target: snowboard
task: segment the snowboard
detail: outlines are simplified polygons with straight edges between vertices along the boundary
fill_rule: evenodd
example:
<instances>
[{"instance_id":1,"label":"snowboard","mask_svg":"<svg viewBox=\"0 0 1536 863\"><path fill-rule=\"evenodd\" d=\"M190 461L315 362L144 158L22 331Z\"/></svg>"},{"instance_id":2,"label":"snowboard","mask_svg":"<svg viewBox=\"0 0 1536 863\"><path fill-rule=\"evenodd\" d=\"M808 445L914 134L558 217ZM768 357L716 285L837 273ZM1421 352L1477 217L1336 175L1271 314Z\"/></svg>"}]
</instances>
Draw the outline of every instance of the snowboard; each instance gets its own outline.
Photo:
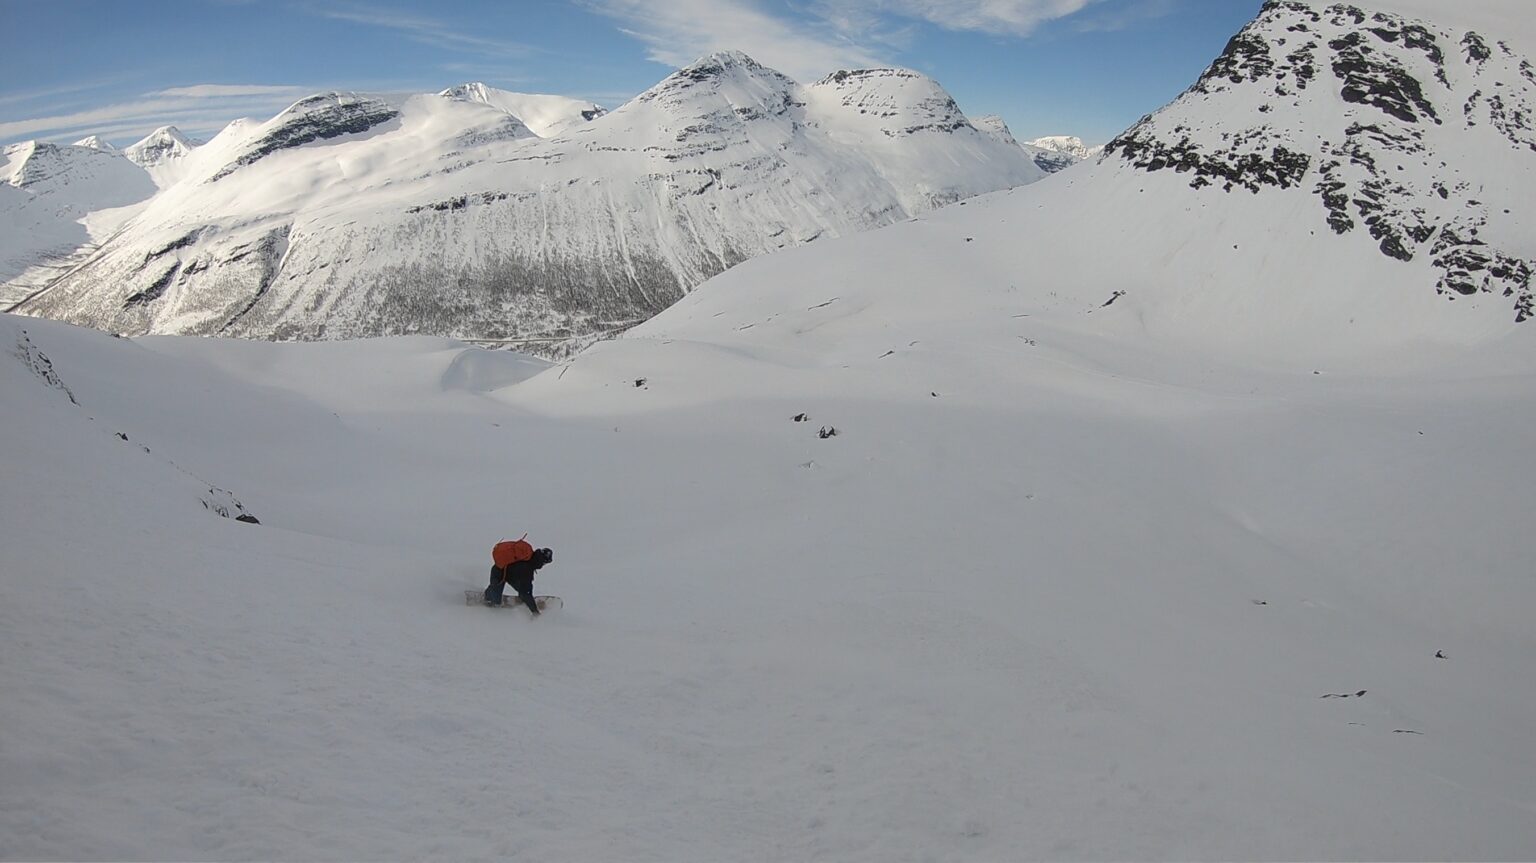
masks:
<instances>
[{"instance_id":1,"label":"snowboard","mask_svg":"<svg viewBox=\"0 0 1536 863\"><path fill-rule=\"evenodd\" d=\"M533 598L541 612L557 610L563 607L563 601L557 596L538 595ZM511 609L522 609L526 610L526 606L520 601L515 593L509 593L503 596L503 605L494 608L498 610ZM477 605L486 606L483 595L483 590L465 590L465 605Z\"/></svg>"}]
</instances>

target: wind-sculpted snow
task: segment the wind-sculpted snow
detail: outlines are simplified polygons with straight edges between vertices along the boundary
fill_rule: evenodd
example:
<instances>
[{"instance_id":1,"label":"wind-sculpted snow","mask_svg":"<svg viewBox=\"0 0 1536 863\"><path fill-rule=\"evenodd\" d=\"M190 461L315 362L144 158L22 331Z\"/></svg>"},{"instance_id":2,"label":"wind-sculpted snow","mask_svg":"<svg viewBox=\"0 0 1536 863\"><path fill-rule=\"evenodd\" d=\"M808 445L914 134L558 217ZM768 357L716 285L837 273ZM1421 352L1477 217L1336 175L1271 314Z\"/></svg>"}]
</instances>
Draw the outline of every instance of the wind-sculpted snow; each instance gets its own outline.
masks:
<instances>
[{"instance_id":1,"label":"wind-sculpted snow","mask_svg":"<svg viewBox=\"0 0 1536 863\"><path fill-rule=\"evenodd\" d=\"M687 66L610 114L578 101L513 94L473 85L395 102L335 93L305 99L264 125L232 127L184 159L181 181L161 195L126 229L20 309L122 333L187 333L312 340L414 332L483 339L538 339L532 349L555 355L585 345L593 337L647 319L708 278L750 258L811 241L876 228L964 198L1044 177L1027 152L974 129L940 86L917 73L895 70L850 71L804 87L734 51Z\"/></svg>"},{"instance_id":2,"label":"wind-sculpted snow","mask_svg":"<svg viewBox=\"0 0 1536 863\"><path fill-rule=\"evenodd\" d=\"M1316 196L1324 223L1337 234L1368 233L1382 254L1405 263L1428 257L1439 275L1429 287L1448 297L1493 294L1508 299L1516 322L1532 317L1535 244L1512 221L1536 189L1536 76L1528 59L1499 37L1344 4L1327 5L1274 0L1242 31L1181 100L1142 121L1107 146L1105 151L1145 171L1171 170L1189 174L1192 188L1257 193L1303 187Z\"/></svg>"}]
</instances>

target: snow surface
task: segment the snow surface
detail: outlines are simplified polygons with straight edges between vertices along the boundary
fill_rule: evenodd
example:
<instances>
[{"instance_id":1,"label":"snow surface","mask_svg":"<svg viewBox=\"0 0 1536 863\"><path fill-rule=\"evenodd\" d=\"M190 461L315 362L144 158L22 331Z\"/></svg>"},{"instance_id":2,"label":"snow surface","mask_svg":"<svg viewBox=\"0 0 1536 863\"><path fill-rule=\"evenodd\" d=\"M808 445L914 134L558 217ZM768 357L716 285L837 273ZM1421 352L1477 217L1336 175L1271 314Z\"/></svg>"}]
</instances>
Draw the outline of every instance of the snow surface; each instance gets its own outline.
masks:
<instances>
[{"instance_id":1,"label":"snow surface","mask_svg":"<svg viewBox=\"0 0 1536 863\"><path fill-rule=\"evenodd\" d=\"M451 99L483 103L499 109L515 117L536 135L545 138L554 136L590 121L606 113L605 109L595 103L561 96L520 93L498 89L479 82L472 82L445 90L440 95Z\"/></svg>"},{"instance_id":2,"label":"snow surface","mask_svg":"<svg viewBox=\"0 0 1536 863\"><path fill-rule=\"evenodd\" d=\"M1058 178L889 228L744 263L637 330L559 366L428 337L302 345L171 337L120 339L47 321L0 317L4 541L0 546L0 833L6 858L771 860L1256 859L1530 859L1536 852L1536 778L1532 553L1526 540L1536 484L1527 431L1536 420L1536 366L1528 342L1511 339L1404 352L1379 339L1325 356L1309 343L1282 369L1263 343L1217 352L1123 325L1144 312L1075 302L1073 274L1016 259L1038 197L1068 187ZM563 612L537 621L461 604L461 590L483 585L491 543L523 532L557 552L537 588L566 598ZM262 523L238 525L206 508L217 487Z\"/></svg>"},{"instance_id":3,"label":"snow surface","mask_svg":"<svg viewBox=\"0 0 1536 863\"><path fill-rule=\"evenodd\" d=\"M124 340L50 321L0 316L0 459L0 778L0 854L9 859L1074 860L1536 859L1531 519L1536 515L1536 350L1502 294L1437 295L1432 257L1390 258L1364 229L1334 233L1314 182L1227 187L1117 153L1027 187L977 198L882 229L750 260L714 278L649 322L559 365L428 336L297 345L164 336ZM1452 57L1443 90L1426 89L1451 128L1423 131L1429 161L1353 139L1371 165L1404 177L1381 197L1402 212L1452 220L1478 187L1482 236L1514 255L1529 255L1529 162L1484 124L1459 136L1451 123L1477 75L1519 96L1508 54L1480 73ZM1274 69L1194 92L1137 128L1138 147L1185 144L1190 164L1217 171L1281 144L1315 157L1358 123L1401 132L1372 105L1342 103L1321 86L1274 101ZM565 597L564 611L538 621L461 604L462 591L483 585L492 542L525 532L557 553L537 589ZM807 87L806 102L881 111L827 131L877 141L910 123L901 105L946 122L942 103L890 99L899 75ZM212 174L273 130L245 125L193 152ZM678 85L597 121L643 128L693 92ZM720 82L733 104L776 91L769 75ZM1325 43L1342 33L1293 31L1277 4L1273 37ZM1430 200L1439 158L1468 185ZM1384 57L1435 81L1419 56L1368 43ZM273 170L273 198L308 193ZM1485 0L1468 17L1515 7ZM218 517L245 508L259 526Z\"/></svg>"}]
</instances>

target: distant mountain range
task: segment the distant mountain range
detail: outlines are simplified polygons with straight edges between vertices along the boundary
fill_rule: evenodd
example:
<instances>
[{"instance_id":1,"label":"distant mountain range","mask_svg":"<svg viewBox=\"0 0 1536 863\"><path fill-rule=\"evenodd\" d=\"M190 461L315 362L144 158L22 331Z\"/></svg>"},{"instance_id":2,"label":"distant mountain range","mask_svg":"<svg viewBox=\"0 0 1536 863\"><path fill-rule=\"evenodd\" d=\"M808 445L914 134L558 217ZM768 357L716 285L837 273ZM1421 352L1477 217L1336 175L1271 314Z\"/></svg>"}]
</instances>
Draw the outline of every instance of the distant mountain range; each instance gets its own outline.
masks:
<instances>
[{"instance_id":1,"label":"distant mountain range","mask_svg":"<svg viewBox=\"0 0 1536 863\"><path fill-rule=\"evenodd\" d=\"M489 340L539 338L557 351L648 318L712 275L747 259L786 247L885 225L951 202L1044 178L1038 154L977 129L936 81L898 69L846 71L803 86L735 51L702 58L612 112L579 99L511 93L476 83L403 99L335 92L307 97L265 123L238 121L201 146L169 126L124 150L126 160L90 146L74 147L76 159L100 158L143 167L162 190L136 210L104 221L100 246L60 242L14 254L6 296L23 311L122 333L194 333L290 340L423 333ZM58 256L77 251L18 277L16 265L41 252Z\"/></svg>"},{"instance_id":2,"label":"distant mountain range","mask_svg":"<svg viewBox=\"0 0 1536 863\"><path fill-rule=\"evenodd\" d=\"M1045 137L1026 142L1018 142L1004 120L996 115L985 115L972 121L976 127L1011 145L1018 146L1027 152L1038 167L1047 173L1054 173L1098 155L1102 148L1088 148L1078 137L1060 136Z\"/></svg>"},{"instance_id":3,"label":"distant mountain range","mask_svg":"<svg viewBox=\"0 0 1536 863\"><path fill-rule=\"evenodd\" d=\"M1498 349L1515 369L1531 358L1536 229L1536 22L1515 0L1439 4L1428 0L1380 0L1351 4L1280 0L1268 3L1182 95L1106 144L1101 156L1042 183L988 196L848 241L782 255L726 275L635 334L693 344L721 344L749 356L783 327L796 332L795 350L836 356L840 346L802 319L829 297L839 297L838 333L879 326L927 346L932 332L1014 332L1030 348L1095 335L1117 344L1170 343L1197 364L1207 356L1316 371L1369 359L1374 368L1405 369L1463 356L1471 346ZM980 122L996 139L1017 147L1000 123Z\"/></svg>"}]
</instances>

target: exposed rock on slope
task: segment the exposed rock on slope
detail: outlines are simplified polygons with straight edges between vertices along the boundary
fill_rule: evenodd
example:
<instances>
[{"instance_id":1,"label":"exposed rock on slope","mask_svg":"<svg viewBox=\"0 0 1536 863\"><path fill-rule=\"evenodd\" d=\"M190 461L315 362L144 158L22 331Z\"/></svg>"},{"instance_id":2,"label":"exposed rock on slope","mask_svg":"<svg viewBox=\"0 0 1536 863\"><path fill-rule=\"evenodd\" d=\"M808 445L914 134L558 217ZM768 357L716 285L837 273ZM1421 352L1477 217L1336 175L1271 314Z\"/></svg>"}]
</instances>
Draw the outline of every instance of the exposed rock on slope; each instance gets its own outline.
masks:
<instances>
[{"instance_id":1,"label":"exposed rock on slope","mask_svg":"<svg viewBox=\"0 0 1536 863\"><path fill-rule=\"evenodd\" d=\"M1329 5L1272 0L1179 101L1142 121L1107 146L1106 152L1148 172L1171 170L1188 174L1192 188L1232 193L1303 187L1313 194L1329 228L1341 235L1368 235L1383 255L1405 262L1428 258L1439 275L1433 289L1448 297L1493 294L1507 298L1517 322L1532 317L1536 244L1529 231L1510 231L1504 223L1527 218L1536 162L1536 74L1528 57L1498 35L1431 23L1388 11L1343 4Z\"/></svg>"}]
</instances>

